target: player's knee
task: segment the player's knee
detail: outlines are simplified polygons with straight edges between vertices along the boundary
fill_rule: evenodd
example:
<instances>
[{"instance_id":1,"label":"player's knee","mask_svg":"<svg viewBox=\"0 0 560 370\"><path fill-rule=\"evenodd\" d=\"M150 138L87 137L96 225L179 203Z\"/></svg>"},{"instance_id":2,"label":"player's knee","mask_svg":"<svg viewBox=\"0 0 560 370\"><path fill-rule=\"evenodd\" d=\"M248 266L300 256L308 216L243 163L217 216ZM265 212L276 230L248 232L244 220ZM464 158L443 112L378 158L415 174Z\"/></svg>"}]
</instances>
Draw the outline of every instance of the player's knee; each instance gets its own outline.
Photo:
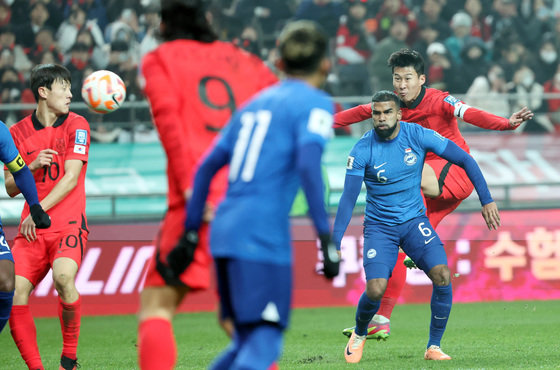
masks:
<instances>
[{"instance_id":1,"label":"player's knee","mask_svg":"<svg viewBox=\"0 0 560 370\"><path fill-rule=\"evenodd\" d=\"M437 265L432 268L429 273L429 277L436 286L446 286L450 284L450 273L449 269L447 265Z\"/></svg>"},{"instance_id":2,"label":"player's knee","mask_svg":"<svg viewBox=\"0 0 560 370\"><path fill-rule=\"evenodd\" d=\"M366 294L369 299L373 301L380 301L383 296L387 286L387 280L383 279L372 279L367 282L366 289Z\"/></svg>"},{"instance_id":3,"label":"player's knee","mask_svg":"<svg viewBox=\"0 0 560 370\"><path fill-rule=\"evenodd\" d=\"M15 277L13 267L11 270L7 269L6 270L2 269L0 269L0 291L5 292L12 292L15 288Z\"/></svg>"},{"instance_id":4,"label":"player's knee","mask_svg":"<svg viewBox=\"0 0 560 370\"><path fill-rule=\"evenodd\" d=\"M60 273L53 276L54 285L56 290L60 294L73 288L74 286L74 280L73 276L64 273Z\"/></svg>"}]
</instances>

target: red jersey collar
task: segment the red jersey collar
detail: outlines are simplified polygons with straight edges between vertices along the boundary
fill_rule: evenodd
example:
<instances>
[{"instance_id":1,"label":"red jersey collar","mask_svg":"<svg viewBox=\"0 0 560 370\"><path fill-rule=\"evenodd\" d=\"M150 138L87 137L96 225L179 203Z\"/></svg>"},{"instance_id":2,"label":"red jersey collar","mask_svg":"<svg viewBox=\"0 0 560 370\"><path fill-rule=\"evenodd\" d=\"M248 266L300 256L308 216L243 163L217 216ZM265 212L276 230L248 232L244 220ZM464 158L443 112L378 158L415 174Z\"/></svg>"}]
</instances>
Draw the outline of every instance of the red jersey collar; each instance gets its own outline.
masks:
<instances>
[{"instance_id":1,"label":"red jersey collar","mask_svg":"<svg viewBox=\"0 0 560 370\"><path fill-rule=\"evenodd\" d=\"M414 100L410 106L407 106L401 99L401 108L405 108L412 109L416 108L421 102L425 95L426 91L426 87L424 86L422 86L419 94L415 100Z\"/></svg>"},{"instance_id":2,"label":"red jersey collar","mask_svg":"<svg viewBox=\"0 0 560 370\"><path fill-rule=\"evenodd\" d=\"M36 109L32 114L31 118L33 125L33 126L37 131L42 129L45 128L38 119L36 115ZM66 114L58 117L52 127L58 127L62 125L68 116L70 114Z\"/></svg>"}]
</instances>

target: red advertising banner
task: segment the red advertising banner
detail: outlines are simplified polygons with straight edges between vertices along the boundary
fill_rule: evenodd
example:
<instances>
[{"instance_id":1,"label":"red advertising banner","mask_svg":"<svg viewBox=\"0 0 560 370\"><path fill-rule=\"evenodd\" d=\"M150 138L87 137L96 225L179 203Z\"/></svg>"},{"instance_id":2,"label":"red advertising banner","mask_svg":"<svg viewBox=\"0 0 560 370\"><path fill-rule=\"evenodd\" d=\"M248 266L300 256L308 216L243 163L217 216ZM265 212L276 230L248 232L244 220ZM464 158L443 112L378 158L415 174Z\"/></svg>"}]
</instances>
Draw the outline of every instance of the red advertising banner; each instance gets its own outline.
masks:
<instances>
[{"instance_id":1,"label":"red advertising banner","mask_svg":"<svg viewBox=\"0 0 560 370\"><path fill-rule=\"evenodd\" d=\"M507 300L560 299L560 210L501 211L502 227L497 231L488 231L480 213L455 213L448 216L437 230L445 244L452 276L454 302L469 302ZM138 308L138 293L142 289L147 263L154 250L151 240L157 231L158 224L134 224L130 225L90 225L91 232L86 252L76 282L83 301L83 315L124 314L135 313ZM293 225L294 253L294 307L355 305L365 286L362 265L362 234L361 217L354 217L343 240L343 260L340 275L331 282L325 281L318 271L321 267L320 256L311 226L307 219L295 219ZM29 301L34 316L56 316L56 293L50 274L35 289ZM405 287L398 303L413 303L428 302L431 295L431 283L420 270L409 270ZM180 311L202 311L215 309L217 300L213 281L208 291L189 294ZM6 233L9 238L14 236L15 228L7 228Z\"/></svg>"}]
</instances>

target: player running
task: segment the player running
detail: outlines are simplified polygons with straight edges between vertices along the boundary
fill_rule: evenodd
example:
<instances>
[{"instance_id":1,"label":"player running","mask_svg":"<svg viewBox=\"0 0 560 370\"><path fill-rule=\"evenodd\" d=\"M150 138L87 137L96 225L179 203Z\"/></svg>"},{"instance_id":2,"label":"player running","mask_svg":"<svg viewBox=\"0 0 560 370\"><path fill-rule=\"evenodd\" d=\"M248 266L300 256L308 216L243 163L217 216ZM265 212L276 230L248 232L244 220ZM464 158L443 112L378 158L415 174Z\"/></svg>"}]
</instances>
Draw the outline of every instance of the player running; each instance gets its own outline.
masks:
<instances>
[{"instance_id":1,"label":"player running","mask_svg":"<svg viewBox=\"0 0 560 370\"><path fill-rule=\"evenodd\" d=\"M515 113L508 119L471 107L445 92L424 86L426 79L423 59L418 52L408 49L403 49L392 54L387 61L393 75L393 86L399 98L403 121L416 123L426 128L432 129L452 141L469 154L469 148L458 128L457 117L477 127L494 130L514 130L523 122L531 119L534 114L526 107ZM428 153L423 169L421 185L427 209L426 214L434 230L444 217L457 208L461 202L472 193L473 187L464 170L433 153ZM406 258L405 253L400 253L378 312L368 328L368 338L385 339L389 337L391 314L406 281L406 268L402 261ZM372 104L363 104L335 114L335 126L344 126L372 118ZM343 329L343 334L350 336L354 328Z\"/></svg>"},{"instance_id":2,"label":"player running","mask_svg":"<svg viewBox=\"0 0 560 370\"><path fill-rule=\"evenodd\" d=\"M24 207L18 234L14 240L13 251L16 277L14 303L9 321L13 339L29 369L43 369L36 338L35 325L28 305L30 293L43 279L51 268L54 286L58 294L58 310L62 334L63 344L60 369L75 369L77 365L77 348L80 331L81 311L81 299L75 285L75 279L85 251L88 233L86 218L85 180L89 150L89 123L82 117L68 110L72 96L70 72L62 65L45 64L34 67L31 73L30 82L38 106L34 112L10 128L16 146L34 174L36 186L42 207L52 215L53 222L49 230L36 230L36 225L29 215L29 207ZM21 191L10 172L5 170L5 184L8 194L13 197Z\"/></svg>"},{"instance_id":3,"label":"player running","mask_svg":"<svg viewBox=\"0 0 560 370\"><path fill-rule=\"evenodd\" d=\"M489 229L496 229L500 224L498 209L489 192L483 176L474 159L458 146L438 133L415 124L400 121L402 117L399 99L394 92L380 91L373 95L371 107L374 128L366 133L353 148L348 159L344 188L336 215L333 233L333 239L339 251L341 240L351 218L353 209L364 181L367 191L364 225L363 265L366 277L366 290L360 298L356 313L356 326L345 349L346 362L355 363L360 361L368 332L368 325L379 308L389 278L397 260L400 246L433 282L433 291L431 301L431 318L429 339L424 358L428 360L448 360L452 358L441 351L440 344L451 309L452 301L452 290L446 254L442 243L425 214L425 206L419 190L421 183L424 159L429 151L464 169L474 185L482 205L482 214Z\"/></svg>"},{"instance_id":4,"label":"player running","mask_svg":"<svg viewBox=\"0 0 560 370\"><path fill-rule=\"evenodd\" d=\"M168 190L168 209L155 242L157 252L149 266L144 288L141 293L140 302L138 336L139 344L138 351L140 369L172 369L176 361L176 347L171 322L177 308L188 291L208 288L210 281L209 271L211 260L207 246L207 224L201 227L201 247L197 249L192 263L178 279L166 282L158 270L156 261L164 261L170 251L177 243L184 230L185 205L190 193L194 174L197 164L237 107L263 88L277 82L277 78L260 59L228 43L219 41L207 19L203 0L162 0L161 5L161 35L164 41L159 47L145 56L140 70L144 80L144 92L149 102L157 130L167 158ZM223 196L227 185L226 174L224 170L212 183L208 200L210 212Z\"/></svg>"},{"instance_id":5,"label":"player running","mask_svg":"<svg viewBox=\"0 0 560 370\"><path fill-rule=\"evenodd\" d=\"M17 186L21 191L29 207L32 218L37 228L48 228L51 223L50 218L44 211L40 205L34 180L32 175L28 167L19 153L8 130L4 122L0 121L0 159L5 165L5 169L11 173ZM10 316L10 312L12 307L15 284L15 275L13 255L7 242L0 221L0 332L2 331Z\"/></svg>"}]
</instances>

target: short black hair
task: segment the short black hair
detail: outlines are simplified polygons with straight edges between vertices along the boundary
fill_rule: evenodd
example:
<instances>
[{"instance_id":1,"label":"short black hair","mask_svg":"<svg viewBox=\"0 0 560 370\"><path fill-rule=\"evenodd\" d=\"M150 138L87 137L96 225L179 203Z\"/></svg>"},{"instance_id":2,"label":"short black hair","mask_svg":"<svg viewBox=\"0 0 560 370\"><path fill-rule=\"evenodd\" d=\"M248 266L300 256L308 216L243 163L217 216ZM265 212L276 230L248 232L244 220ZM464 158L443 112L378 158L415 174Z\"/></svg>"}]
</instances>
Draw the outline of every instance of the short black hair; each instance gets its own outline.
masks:
<instances>
[{"instance_id":1,"label":"short black hair","mask_svg":"<svg viewBox=\"0 0 560 370\"><path fill-rule=\"evenodd\" d=\"M278 38L278 48L281 59L284 65L284 70L287 74L296 75L306 75L314 72L327 53L328 41L326 34L317 23L306 20L302 20L289 23L285 26Z\"/></svg>"},{"instance_id":2,"label":"short black hair","mask_svg":"<svg viewBox=\"0 0 560 370\"><path fill-rule=\"evenodd\" d=\"M217 35L206 18L205 12L210 7L211 0L161 0L161 21L163 25L161 36L165 42L178 39L187 39L205 42L212 42L218 39Z\"/></svg>"},{"instance_id":3,"label":"short black hair","mask_svg":"<svg viewBox=\"0 0 560 370\"><path fill-rule=\"evenodd\" d=\"M398 109L399 109L400 105L400 100L398 96L393 92L388 90L381 90L377 92L372 96L372 103L393 101Z\"/></svg>"},{"instance_id":4,"label":"short black hair","mask_svg":"<svg viewBox=\"0 0 560 370\"><path fill-rule=\"evenodd\" d=\"M402 49L392 53L389 58L387 63L390 68L391 66L391 72L394 72L395 67L413 67L416 72L419 76L424 74L425 64L423 58L420 53L414 50L410 49Z\"/></svg>"},{"instance_id":5,"label":"short black hair","mask_svg":"<svg viewBox=\"0 0 560 370\"><path fill-rule=\"evenodd\" d=\"M62 81L67 82L71 85L71 74L67 68L59 64L41 64L36 66L32 69L30 79L30 83L31 89L37 102L39 101L39 94L38 89L41 87L45 87L51 89L53 82L58 80Z\"/></svg>"}]
</instances>

